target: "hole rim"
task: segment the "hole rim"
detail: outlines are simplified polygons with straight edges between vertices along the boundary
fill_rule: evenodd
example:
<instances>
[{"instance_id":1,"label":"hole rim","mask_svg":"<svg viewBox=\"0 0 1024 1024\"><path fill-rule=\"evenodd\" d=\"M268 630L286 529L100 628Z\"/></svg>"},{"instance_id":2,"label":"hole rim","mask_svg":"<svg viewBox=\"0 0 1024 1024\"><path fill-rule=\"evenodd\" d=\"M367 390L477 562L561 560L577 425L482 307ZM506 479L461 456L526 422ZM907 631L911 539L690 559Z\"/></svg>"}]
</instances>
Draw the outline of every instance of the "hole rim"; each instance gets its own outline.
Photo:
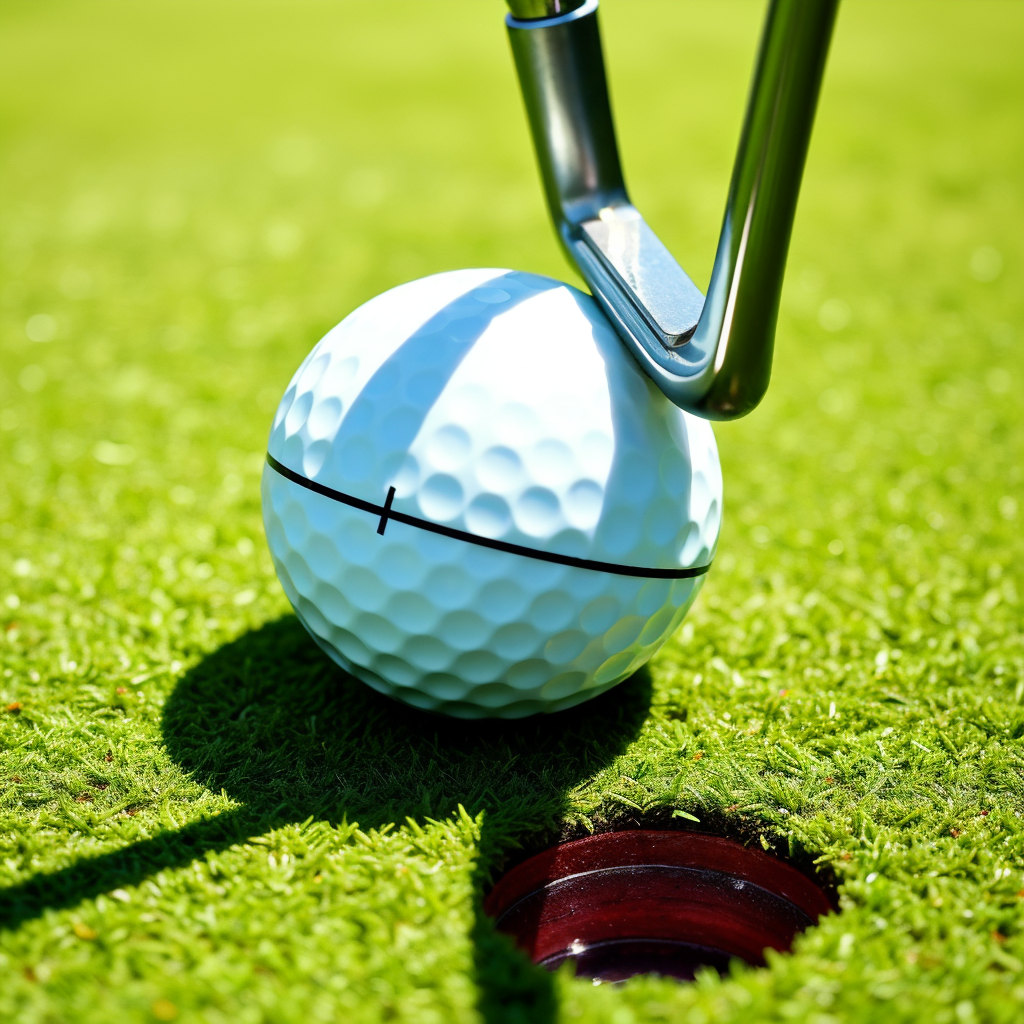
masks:
<instances>
[{"instance_id":1,"label":"hole rim","mask_svg":"<svg viewBox=\"0 0 1024 1024\"><path fill-rule=\"evenodd\" d=\"M619 944L628 954L630 944L644 943L707 951L703 962L722 973L722 964L734 958L763 967L765 948L788 952L796 936L836 908L821 887L785 860L721 836L682 830L635 829L597 834L558 844L531 857L507 871L486 896L483 908L498 930L510 935L534 963L553 970L567 960L575 961L581 976L616 982L636 974L653 973L690 980L696 968L590 972L584 968L589 950L593 961Z\"/></svg>"}]
</instances>

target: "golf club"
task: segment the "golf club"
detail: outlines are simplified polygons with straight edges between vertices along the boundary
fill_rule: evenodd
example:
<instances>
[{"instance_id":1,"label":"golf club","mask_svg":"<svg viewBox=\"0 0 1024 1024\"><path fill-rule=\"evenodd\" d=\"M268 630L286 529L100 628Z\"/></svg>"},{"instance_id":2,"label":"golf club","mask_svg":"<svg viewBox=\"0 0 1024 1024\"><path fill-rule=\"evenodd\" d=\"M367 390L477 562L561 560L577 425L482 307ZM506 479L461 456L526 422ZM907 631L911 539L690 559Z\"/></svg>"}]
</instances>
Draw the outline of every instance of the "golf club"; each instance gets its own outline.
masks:
<instances>
[{"instance_id":1,"label":"golf club","mask_svg":"<svg viewBox=\"0 0 1024 1024\"><path fill-rule=\"evenodd\" d=\"M703 296L629 200L623 177L610 106L595 0L565 11L571 3L510 2L507 26L552 219L561 244L637 361L673 403L706 419L725 420L744 415L758 404L769 383L775 325L786 257L803 168L838 0L770 0L707 296ZM521 16L540 9L555 16L535 18Z\"/></svg>"}]
</instances>

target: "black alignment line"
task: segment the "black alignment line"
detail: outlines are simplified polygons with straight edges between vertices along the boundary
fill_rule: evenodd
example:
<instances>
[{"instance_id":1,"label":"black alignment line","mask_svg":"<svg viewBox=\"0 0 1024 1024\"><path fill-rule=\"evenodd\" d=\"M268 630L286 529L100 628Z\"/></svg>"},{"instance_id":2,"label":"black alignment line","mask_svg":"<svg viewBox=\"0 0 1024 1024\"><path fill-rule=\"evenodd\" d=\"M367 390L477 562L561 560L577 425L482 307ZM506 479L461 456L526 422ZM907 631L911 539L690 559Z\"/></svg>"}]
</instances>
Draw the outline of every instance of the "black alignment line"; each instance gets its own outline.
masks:
<instances>
[{"instance_id":1,"label":"black alignment line","mask_svg":"<svg viewBox=\"0 0 1024 1024\"><path fill-rule=\"evenodd\" d=\"M639 578L682 579L698 577L708 572L711 565L682 568L641 567L615 563L610 563L539 550L521 545L480 536L407 514L391 508L395 488L390 488L385 505L379 505L336 490L309 479L283 465L268 452L266 458L267 464L281 476L302 487L341 503L372 514L380 519L376 532L383 534L387 521L392 520L437 534L488 548L561 565Z\"/></svg>"}]
</instances>

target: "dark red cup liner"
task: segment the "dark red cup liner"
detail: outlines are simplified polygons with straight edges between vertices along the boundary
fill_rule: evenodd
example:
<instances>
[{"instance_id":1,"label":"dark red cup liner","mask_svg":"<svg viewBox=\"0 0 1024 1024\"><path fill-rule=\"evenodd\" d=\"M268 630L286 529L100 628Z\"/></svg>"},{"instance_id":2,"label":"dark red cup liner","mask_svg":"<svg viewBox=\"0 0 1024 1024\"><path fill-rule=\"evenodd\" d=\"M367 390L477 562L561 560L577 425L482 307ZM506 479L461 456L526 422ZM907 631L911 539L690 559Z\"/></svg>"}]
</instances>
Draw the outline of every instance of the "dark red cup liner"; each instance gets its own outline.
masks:
<instances>
[{"instance_id":1,"label":"dark red cup liner","mask_svg":"<svg viewBox=\"0 0 1024 1024\"><path fill-rule=\"evenodd\" d=\"M485 900L485 912L537 963L553 969L566 960L575 961L577 973L609 981L649 972L689 979L702 964L724 971L733 957L762 966L766 949L788 951L796 935L832 909L823 891L804 875L781 860L727 839L693 832L637 830L601 834L556 846L518 865L499 880Z\"/></svg>"}]
</instances>

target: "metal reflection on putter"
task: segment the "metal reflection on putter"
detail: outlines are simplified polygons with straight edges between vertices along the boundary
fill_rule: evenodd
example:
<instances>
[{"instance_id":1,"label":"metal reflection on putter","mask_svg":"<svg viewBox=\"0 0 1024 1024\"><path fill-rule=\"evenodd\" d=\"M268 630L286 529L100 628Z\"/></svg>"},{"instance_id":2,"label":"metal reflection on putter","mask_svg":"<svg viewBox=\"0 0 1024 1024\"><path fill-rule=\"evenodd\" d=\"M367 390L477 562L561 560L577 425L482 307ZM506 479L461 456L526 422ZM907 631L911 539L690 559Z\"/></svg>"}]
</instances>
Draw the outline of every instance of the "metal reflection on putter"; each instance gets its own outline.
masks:
<instances>
[{"instance_id":1,"label":"metal reflection on putter","mask_svg":"<svg viewBox=\"0 0 1024 1024\"><path fill-rule=\"evenodd\" d=\"M611 113L597 18L597 0L589 0L568 14L535 20L505 18L551 214L563 246L639 363L673 403L704 418L722 420L742 416L756 406L768 387L778 304L797 197L838 0L770 0L732 177L720 238L706 300L630 202L623 179Z\"/></svg>"}]
</instances>

